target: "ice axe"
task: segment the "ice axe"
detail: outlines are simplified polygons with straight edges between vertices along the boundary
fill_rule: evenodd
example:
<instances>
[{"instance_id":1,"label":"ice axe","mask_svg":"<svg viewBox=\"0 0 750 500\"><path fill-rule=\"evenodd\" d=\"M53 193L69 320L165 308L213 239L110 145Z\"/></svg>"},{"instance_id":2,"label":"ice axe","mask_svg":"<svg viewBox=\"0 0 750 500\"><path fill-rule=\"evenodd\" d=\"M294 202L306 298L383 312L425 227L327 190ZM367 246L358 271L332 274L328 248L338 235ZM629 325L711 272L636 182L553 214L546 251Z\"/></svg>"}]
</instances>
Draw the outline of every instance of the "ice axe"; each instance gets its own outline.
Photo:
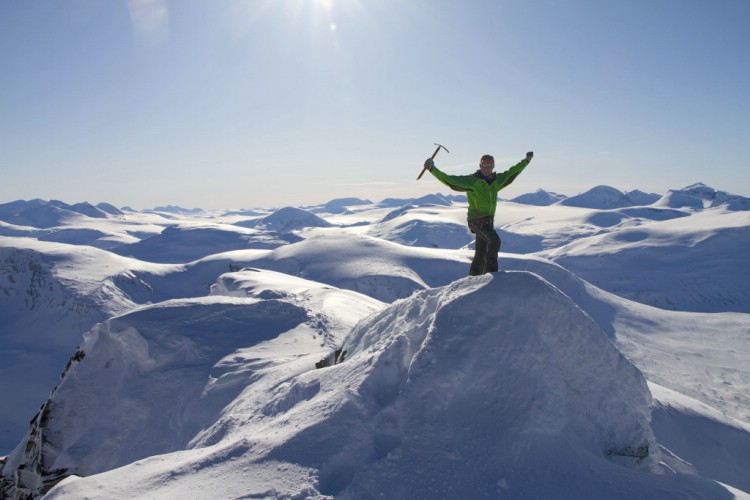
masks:
<instances>
[{"instance_id":1,"label":"ice axe","mask_svg":"<svg viewBox=\"0 0 750 500\"><path fill-rule=\"evenodd\" d=\"M430 159L434 159L438 153L441 148L445 150L449 154L449 150L440 144L434 143L437 147ZM424 173L427 169L425 166L417 178L417 180L421 179Z\"/></svg>"}]
</instances>

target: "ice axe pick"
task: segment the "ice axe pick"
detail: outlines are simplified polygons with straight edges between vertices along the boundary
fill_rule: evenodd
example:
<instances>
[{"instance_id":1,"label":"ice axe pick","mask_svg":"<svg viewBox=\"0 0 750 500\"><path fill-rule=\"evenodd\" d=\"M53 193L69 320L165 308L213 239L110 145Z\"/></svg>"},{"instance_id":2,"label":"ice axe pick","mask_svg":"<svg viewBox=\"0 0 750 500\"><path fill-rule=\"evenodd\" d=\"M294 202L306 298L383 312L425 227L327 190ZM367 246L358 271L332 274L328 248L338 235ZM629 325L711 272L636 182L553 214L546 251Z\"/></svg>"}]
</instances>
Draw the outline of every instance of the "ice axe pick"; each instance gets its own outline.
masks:
<instances>
[{"instance_id":1,"label":"ice axe pick","mask_svg":"<svg viewBox=\"0 0 750 500\"><path fill-rule=\"evenodd\" d=\"M442 147L448 154L449 150L440 144L434 143L437 147L436 149L431 157L434 161L434 159ZM424 173L427 169L425 166L417 178L417 180L421 179Z\"/></svg>"}]
</instances>

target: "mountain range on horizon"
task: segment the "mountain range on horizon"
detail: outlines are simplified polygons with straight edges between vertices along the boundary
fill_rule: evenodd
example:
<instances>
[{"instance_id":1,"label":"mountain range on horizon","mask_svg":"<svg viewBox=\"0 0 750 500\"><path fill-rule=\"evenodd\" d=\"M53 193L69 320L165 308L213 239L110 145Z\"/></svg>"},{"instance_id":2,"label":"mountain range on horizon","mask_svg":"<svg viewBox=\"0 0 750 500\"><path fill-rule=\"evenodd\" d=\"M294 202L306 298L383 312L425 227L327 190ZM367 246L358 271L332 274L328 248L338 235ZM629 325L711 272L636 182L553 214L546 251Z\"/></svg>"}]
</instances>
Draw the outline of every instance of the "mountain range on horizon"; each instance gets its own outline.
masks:
<instances>
[{"instance_id":1,"label":"mountain range on horizon","mask_svg":"<svg viewBox=\"0 0 750 500\"><path fill-rule=\"evenodd\" d=\"M664 195L635 190L623 192L614 187L603 185L596 186L581 194L570 196L547 191L542 189L506 200L523 204L546 206L558 203L568 206L606 210L625 207L654 205L675 208L687 207L694 208L727 204L734 210L750 210L750 198L717 190L699 182L690 185L682 189L670 190ZM88 202L70 204L57 200L34 199L30 200L17 200L0 204L0 221L15 225L36 227L42 229L56 226L63 222L64 213L71 212L97 218L138 211L130 207L118 208L109 203L101 202L94 205ZM399 199L387 198L375 204L370 200L355 198L334 199L320 205L296 207L314 213L342 214L350 207L401 207L412 204L417 205L431 204L446 205L456 202L466 202L465 195L452 195L434 194L418 198ZM187 208L166 204L141 211L171 215L196 215L209 212L202 208ZM252 209L241 209L238 213L246 212L250 215L271 214L278 209L256 207ZM224 213L232 213L233 209L226 209Z\"/></svg>"}]
</instances>

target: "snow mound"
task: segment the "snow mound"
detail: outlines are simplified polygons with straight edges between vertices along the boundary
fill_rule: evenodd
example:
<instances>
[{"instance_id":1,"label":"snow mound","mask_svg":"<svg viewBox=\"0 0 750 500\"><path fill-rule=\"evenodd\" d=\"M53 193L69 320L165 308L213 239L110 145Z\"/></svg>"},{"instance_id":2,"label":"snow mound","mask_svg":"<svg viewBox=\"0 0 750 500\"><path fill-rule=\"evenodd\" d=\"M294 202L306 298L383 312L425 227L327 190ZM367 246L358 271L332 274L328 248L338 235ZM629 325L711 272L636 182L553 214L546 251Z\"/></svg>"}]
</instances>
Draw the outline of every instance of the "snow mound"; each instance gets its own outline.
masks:
<instances>
[{"instance_id":1,"label":"snow mound","mask_svg":"<svg viewBox=\"0 0 750 500\"><path fill-rule=\"evenodd\" d=\"M96 208L110 215L119 216L124 215L124 212L119 209L113 205L105 202L101 202L96 205Z\"/></svg>"},{"instance_id":2,"label":"snow mound","mask_svg":"<svg viewBox=\"0 0 750 500\"><path fill-rule=\"evenodd\" d=\"M355 198L340 198L331 200L318 209L317 211L333 214L345 214L350 213L349 207L359 207L367 205L372 205L372 201Z\"/></svg>"},{"instance_id":3,"label":"snow mound","mask_svg":"<svg viewBox=\"0 0 750 500\"><path fill-rule=\"evenodd\" d=\"M39 241L46 241L64 243L76 245L89 245L101 248L107 248L107 244L103 239L110 235L102 231L88 228L63 228L38 237ZM113 243L108 246L114 246L117 244Z\"/></svg>"},{"instance_id":4,"label":"snow mound","mask_svg":"<svg viewBox=\"0 0 750 500\"><path fill-rule=\"evenodd\" d=\"M652 448L653 440L648 423L650 396L644 378L616 349L594 323L571 300L538 276L521 271L480 278L467 278L440 289L427 290L378 314L358 326L344 345L354 365L371 365L359 391L368 406L376 409L372 423L369 463L352 481L353 498L383 483L383 478L410 469L418 479L418 470L430 469L429 477L411 484L385 485L388 498L424 497L433 486L450 498L450 491L474 497L489 493L499 479L511 480L511 464L538 447L575 454L585 452L603 458L619 451ZM381 419L392 427L383 429Z\"/></svg>"},{"instance_id":5,"label":"snow mound","mask_svg":"<svg viewBox=\"0 0 750 500\"><path fill-rule=\"evenodd\" d=\"M648 193L635 189L637 190L628 191L624 193L629 200L636 206L643 206L650 205L660 199L661 195L654 193Z\"/></svg>"},{"instance_id":6,"label":"snow mound","mask_svg":"<svg viewBox=\"0 0 750 500\"><path fill-rule=\"evenodd\" d=\"M300 239L292 235L280 235L223 224L185 224L177 226L168 227L159 234L138 242L121 246L111 249L112 253L135 258L148 262L163 263L187 263L217 253L243 249L271 249Z\"/></svg>"},{"instance_id":7,"label":"snow mound","mask_svg":"<svg viewBox=\"0 0 750 500\"><path fill-rule=\"evenodd\" d=\"M643 377L569 298L538 276L523 271L462 279L443 288L425 290L365 318L352 331L343 346L348 352L345 362L322 370L259 369L229 372L251 354L227 356L211 371L254 383L225 406L220 420L198 433L184 451L144 459L97 476L67 479L49 493L49 498L96 498L177 497L197 491L210 491L212 497L336 498L347 499L400 498L567 498L682 498L687 488L695 498L720 498L728 492L715 482L682 474L656 474L659 455L649 423L651 397ZM134 328L146 340L118 342L114 335L99 331L99 341L118 348L93 350L98 360L84 359L70 382L86 385L80 366L99 366L111 359L114 374L128 373L131 384L116 384L127 389L127 398L101 394L105 400L134 409L135 416L155 411L146 405L143 390L152 395L151 403L169 412L150 446L174 438L173 445L188 438L184 424L198 415L204 398L193 400L199 406L172 406L152 397L158 392L176 402L197 388L168 391L145 379L167 381L178 377L199 381L211 358L237 341L220 334L214 343L207 333L216 314L202 306L199 325L176 314L167 316L189 328L190 337L203 343L174 345L175 336L154 335L163 327L164 310L153 314L118 326L119 337L134 336ZM278 300L250 302L265 321L285 321L296 316L268 314ZM85 437L93 452L102 453L102 447L90 435ZM250 322L253 312L242 316Z\"/></svg>"},{"instance_id":8,"label":"snow mound","mask_svg":"<svg viewBox=\"0 0 750 500\"><path fill-rule=\"evenodd\" d=\"M303 375L274 394L274 400L283 402L248 417L253 424L244 429L242 443L252 448L258 438L265 449L255 466L272 461L316 472L318 492L337 498L474 498L506 496L520 498L546 497L553 491L558 498L585 498L642 495L653 498L653 489L668 477L642 473L654 465L654 455L644 460L621 456L655 449L648 421L650 396L643 376L620 354L595 325L571 300L535 274L518 272L463 279L443 288L422 291L360 322L343 346L348 352L347 361L328 369ZM262 429L275 437L295 428L289 439L268 441L253 436ZM695 478L694 491L717 491L712 483Z\"/></svg>"},{"instance_id":9,"label":"snow mound","mask_svg":"<svg viewBox=\"0 0 750 500\"><path fill-rule=\"evenodd\" d=\"M536 192L524 194L510 200L511 201L516 203L537 206L548 206L565 199L567 196L560 194L546 191L542 189L538 189Z\"/></svg>"},{"instance_id":10,"label":"snow mound","mask_svg":"<svg viewBox=\"0 0 750 500\"><path fill-rule=\"evenodd\" d=\"M98 218L100 219L108 217L108 213L101 209L87 202L82 202L69 206L65 207L73 211L84 215L91 218Z\"/></svg>"},{"instance_id":11,"label":"snow mound","mask_svg":"<svg viewBox=\"0 0 750 500\"><path fill-rule=\"evenodd\" d=\"M433 286L443 285L465 274L468 267L466 256L457 251L409 247L367 236L327 233L311 235L303 241L274 249L267 255L254 260L250 265L328 284L343 289L353 290L384 302L390 302L411 295L414 291Z\"/></svg>"},{"instance_id":12,"label":"snow mound","mask_svg":"<svg viewBox=\"0 0 750 500\"><path fill-rule=\"evenodd\" d=\"M742 273L736 270L750 268L750 255L745 249L750 236L749 215L743 211L729 211L713 214L701 210L688 217L680 217L663 221L655 225L636 226L575 241L559 248L538 254L550 258L596 286L630 300L669 310L700 312L750 312L750 286Z\"/></svg>"},{"instance_id":13,"label":"snow mound","mask_svg":"<svg viewBox=\"0 0 750 500\"><path fill-rule=\"evenodd\" d=\"M379 221L373 224L368 234L375 237L409 246L460 249L472 241L473 237L469 231L465 222L465 211L462 210L461 222L453 222L446 220L446 212L432 207L420 207L413 205L406 205L390 212Z\"/></svg>"},{"instance_id":14,"label":"snow mound","mask_svg":"<svg viewBox=\"0 0 750 500\"><path fill-rule=\"evenodd\" d=\"M237 225L245 227L250 227L285 233L296 230L313 227L331 227L332 224L308 211L302 209L291 207L285 207L263 218L239 223Z\"/></svg>"},{"instance_id":15,"label":"snow mound","mask_svg":"<svg viewBox=\"0 0 750 500\"><path fill-rule=\"evenodd\" d=\"M640 207L634 207L624 208L618 211L629 217L655 221L662 221L689 216L690 214L687 212L680 210L666 208L659 208L651 206L644 206Z\"/></svg>"},{"instance_id":16,"label":"snow mound","mask_svg":"<svg viewBox=\"0 0 750 500\"><path fill-rule=\"evenodd\" d=\"M32 422L29 434L9 457L3 475L7 477L20 470L19 492L40 492L69 474L88 476L153 455L186 449L193 438L216 421L223 408L262 376L262 371L282 359L285 378L311 369L318 357L339 344L358 320L382 308L383 304L358 294L267 271L251 270L223 275L208 298L171 300L117 317L95 326L84 337L84 343L68 364L61 381ZM271 340L284 347L269 350ZM267 390L258 392L267 398Z\"/></svg>"},{"instance_id":17,"label":"snow mound","mask_svg":"<svg viewBox=\"0 0 750 500\"><path fill-rule=\"evenodd\" d=\"M746 211L750 210L750 198L740 196L717 190L702 183L696 183L680 190L669 190L668 193L655 203L655 205L672 208L684 208L696 210L700 210L708 208L713 208L722 206L731 211Z\"/></svg>"},{"instance_id":18,"label":"snow mound","mask_svg":"<svg viewBox=\"0 0 750 500\"><path fill-rule=\"evenodd\" d=\"M629 466L648 470L654 457L641 460L620 455L643 454L654 445L648 421L650 396L643 376L620 354L595 324L567 297L533 273L513 272L475 278L465 278L443 288L424 290L361 321L343 345L348 359L332 368L305 374L275 394L273 410L247 417L254 423L244 430L242 439L250 439L261 428L274 435L285 434L284 429L302 429L266 451L261 461L274 460L318 471L318 492L338 498L463 498L496 497L502 493L519 496L527 488L537 488L537 493L573 489L583 497L607 490L589 472L581 482L584 469ZM557 470L541 484L533 484L538 468L550 455L555 457ZM203 438L212 443L210 429Z\"/></svg>"},{"instance_id":19,"label":"snow mound","mask_svg":"<svg viewBox=\"0 0 750 500\"><path fill-rule=\"evenodd\" d=\"M383 224L375 227L369 234L390 241L409 246L433 248L447 248L456 249L463 248L472 241L471 235L465 224L457 224L446 222L432 222L415 219L409 219L390 224Z\"/></svg>"},{"instance_id":20,"label":"snow mound","mask_svg":"<svg viewBox=\"0 0 750 500\"><path fill-rule=\"evenodd\" d=\"M567 198L558 203L565 206L598 209L608 209L621 208L634 205L634 203L622 192L612 187L600 185L593 188L581 194Z\"/></svg>"},{"instance_id":21,"label":"snow mound","mask_svg":"<svg viewBox=\"0 0 750 500\"><path fill-rule=\"evenodd\" d=\"M0 205L0 219L10 224L21 226L28 226L40 229L50 228L72 222L80 218L81 214L75 212L70 206L58 201L48 202L40 199L30 200L31 201L20 200Z\"/></svg>"}]
</instances>

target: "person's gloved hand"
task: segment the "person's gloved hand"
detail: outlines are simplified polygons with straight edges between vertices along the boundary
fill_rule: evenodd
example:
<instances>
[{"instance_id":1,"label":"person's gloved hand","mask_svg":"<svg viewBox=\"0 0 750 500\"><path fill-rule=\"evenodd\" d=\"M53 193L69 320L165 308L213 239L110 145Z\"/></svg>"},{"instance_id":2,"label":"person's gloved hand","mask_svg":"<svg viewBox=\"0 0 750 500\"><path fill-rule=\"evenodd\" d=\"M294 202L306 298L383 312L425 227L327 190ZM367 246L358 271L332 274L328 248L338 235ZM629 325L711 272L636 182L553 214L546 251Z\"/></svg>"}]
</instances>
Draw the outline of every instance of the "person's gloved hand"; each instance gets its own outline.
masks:
<instances>
[{"instance_id":1,"label":"person's gloved hand","mask_svg":"<svg viewBox=\"0 0 750 500\"><path fill-rule=\"evenodd\" d=\"M529 161L533 158L534 154L533 151L529 151L531 152L527 152L526 156L526 160L530 160Z\"/></svg>"},{"instance_id":2,"label":"person's gloved hand","mask_svg":"<svg viewBox=\"0 0 750 500\"><path fill-rule=\"evenodd\" d=\"M425 162L424 164L424 168L431 171L434 166L435 166L434 162L432 158L428 158Z\"/></svg>"}]
</instances>

